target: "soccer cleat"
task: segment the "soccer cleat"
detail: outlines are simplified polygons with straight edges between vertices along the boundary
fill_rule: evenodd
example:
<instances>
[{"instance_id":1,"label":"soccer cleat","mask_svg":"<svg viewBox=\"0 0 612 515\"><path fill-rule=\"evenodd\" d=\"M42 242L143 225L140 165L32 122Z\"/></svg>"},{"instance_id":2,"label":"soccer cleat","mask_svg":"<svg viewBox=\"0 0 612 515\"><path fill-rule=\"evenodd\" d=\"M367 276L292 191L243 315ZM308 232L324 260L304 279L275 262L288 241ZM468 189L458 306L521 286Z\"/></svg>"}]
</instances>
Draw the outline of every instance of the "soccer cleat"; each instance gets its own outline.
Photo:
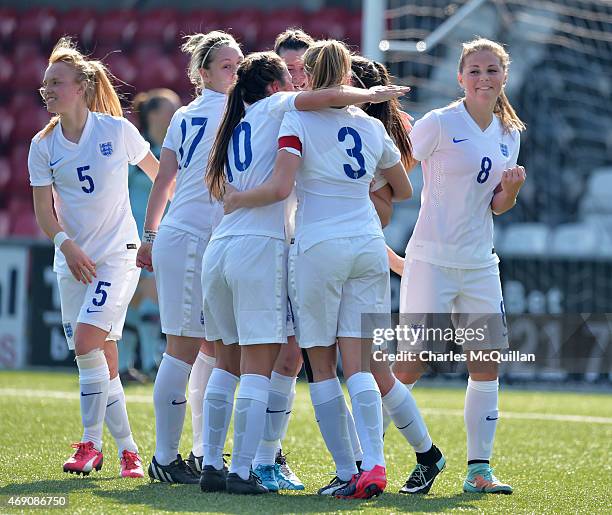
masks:
<instances>
[{"instance_id":1,"label":"soccer cleat","mask_svg":"<svg viewBox=\"0 0 612 515\"><path fill-rule=\"evenodd\" d=\"M329 484L319 489L317 493L319 495L328 495L333 496L339 490L348 486L351 482L353 478L346 481L342 480L336 475L330 482Z\"/></svg>"},{"instance_id":2,"label":"soccer cleat","mask_svg":"<svg viewBox=\"0 0 612 515\"><path fill-rule=\"evenodd\" d=\"M138 453L124 450L121 457L121 477L138 478L144 478L144 472L141 459Z\"/></svg>"},{"instance_id":3,"label":"soccer cleat","mask_svg":"<svg viewBox=\"0 0 612 515\"><path fill-rule=\"evenodd\" d=\"M227 493L245 495L253 495L269 493L269 490L262 483L259 477L250 470L249 477L247 480L242 479L237 473L230 473L227 475L226 488Z\"/></svg>"},{"instance_id":4,"label":"soccer cleat","mask_svg":"<svg viewBox=\"0 0 612 515\"><path fill-rule=\"evenodd\" d=\"M279 451L276 456L275 469L275 474L280 490L304 490L304 485L297 476L291 469L287 463L286 459L286 455L284 455Z\"/></svg>"},{"instance_id":5,"label":"soccer cleat","mask_svg":"<svg viewBox=\"0 0 612 515\"><path fill-rule=\"evenodd\" d=\"M493 470L488 463L479 463L468 465L468 473L463 485L463 491L467 493L491 493L512 494L513 491L511 486L500 481L493 475Z\"/></svg>"},{"instance_id":6,"label":"soccer cleat","mask_svg":"<svg viewBox=\"0 0 612 515\"><path fill-rule=\"evenodd\" d=\"M377 464L372 470L366 471L362 471L354 476L349 484L345 487L336 491L334 496L338 498L364 499L368 499L372 497L381 495L386 487L387 483L385 468Z\"/></svg>"},{"instance_id":7,"label":"soccer cleat","mask_svg":"<svg viewBox=\"0 0 612 515\"><path fill-rule=\"evenodd\" d=\"M148 474L151 480L157 480L161 482L184 484L199 484L199 477L193 473L182 458L180 454L177 454L177 459L167 465L160 465L154 456L148 468Z\"/></svg>"},{"instance_id":8,"label":"soccer cleat","mask_svg":"<svg viewBox=\"0 0 612 515\"><path fill-rule=\"evenodd\" d=\"M102 468L103 462L103 456L102 452L95 449L93 442L89 441L87 442L80 442L71 444L71 447L77 449L71 457L64 463L63 468L64 472L86 475L89 475L92 470L98 471Z\"/></svg>"},{"instance_id":9,"label":"soccer cleat","mask_svg":"<svg viewBox=\"0 0 612 515\"><path fill-rule=\"evenodd\" d=\"M202 470L199 481L200 487L203 492L222 492L226 491L226 481L228 472L225 466L221 469L217 469L211 465L205 465Z\"/></svg>"},{"instance_id":10,"label":"soccer cleat","mask_svg":"<svg viewBox=\"0 0 612 515\"><path fill-rule=\"evenodd\" d=\"M258 476L264 486L271 492L278 492L279 488L279 484L277 481L275 473L275 465L266 465L260 464L253 470L254 474Z\"/></svg>"},{"instance_id":11,"label":"soccer cleat","mask_svg":"<svg viewBox=\"0 0 612 515\"><path fill-rule=\"evenodd\" d=\"M203 456L197 456L191 451L188 458L185 461L193 473L197 476L201 475L203 464Z\"/></svg>"},{"instance_id":12,"label":"soccer cleat","mask_svg":"<svg viewBox=\"0 0 612 515\"><path fill-rule=\"evenodd\" d=\"M443 455L436 463L429 466L418 463L417 464L404 485L400 490L399 493L408 494L427 494L438 474L441 473L445 466L446 462L445 457Z\"/></svg>"}]
</instances>

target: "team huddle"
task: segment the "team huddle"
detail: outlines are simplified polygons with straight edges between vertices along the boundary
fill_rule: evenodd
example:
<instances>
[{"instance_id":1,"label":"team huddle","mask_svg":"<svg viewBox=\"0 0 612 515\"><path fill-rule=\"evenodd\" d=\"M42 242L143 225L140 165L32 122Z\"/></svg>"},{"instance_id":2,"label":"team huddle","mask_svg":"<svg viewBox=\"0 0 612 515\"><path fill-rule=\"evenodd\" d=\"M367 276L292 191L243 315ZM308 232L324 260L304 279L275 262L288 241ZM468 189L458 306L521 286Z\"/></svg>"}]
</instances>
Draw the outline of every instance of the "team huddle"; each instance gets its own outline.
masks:
<instances>
[{"instance_id":1,"label":"team huddle","mask_svg":"<svg viewBox=\"0 0 612 515\"><path fill-rule=\"evenodd\" d=\"M69 39L62 38L52 52L40 92L53 118L32 140L28 162L37 222L55 244L54 270L59 284L63 327L69 347L75 351L79 377L83 435L63 471L85 475L103 466L102 437L104 422L117 443L122 477L144 477L143 465L131 431L116 360L125 317L142 268L155 273L162 329L168 342L154 384L156 445L147 475L154 481L200 485L201 491L252 494L304 489L304 484L291 469L281 448L292 413L297 375L305 367L316 421L336 468L335 477L317 493L342 498L368 498L382 494L387 484L383 435L392 421L415 452L416 462L400 493L426 494L447 461L434 442L410 390L426 368L421 360L389 363L372 359L372 335L362 329L363 315L384 316L390 313L390 269L402 276L400 306L401 315L452 313L455 326L471 326L471 314L486 314L490 322L486 340L464 349L494 351L508 347L497 255L493 249L493 215L512 209L526 176L517 161L523 124L504 95L510 58L500 44L482 38L464 44L456 76L466 96L415 121L400 109L399 99L410 88L393 85L384 65L350 53L343 43L331 40L315 41L299 29L291 29L277 36L274 51L244 55L231 34L219 31L188 36L182 50L191 56L188 73L197 97L172 116L158 161L137 129L124 118L119 99L103 63L85 58ZM497 363L468 359L469 378L466 395L467 471L463 491L511 494L512 487L494 477L490 464L498 414ZM392 217L393 203L413 196L408 173L420 160L424 179L420 213L404 259L387 247L382 230ZM152 181L141 244L127 193L128 164L138 165ZM188 401L192 412L193 446L186 461L178 452ZM234 428L231 464L225 464L224 448L232 415ZM351 402L348 407L336 372L338 350Z\"/></svg>"}]
</instances>

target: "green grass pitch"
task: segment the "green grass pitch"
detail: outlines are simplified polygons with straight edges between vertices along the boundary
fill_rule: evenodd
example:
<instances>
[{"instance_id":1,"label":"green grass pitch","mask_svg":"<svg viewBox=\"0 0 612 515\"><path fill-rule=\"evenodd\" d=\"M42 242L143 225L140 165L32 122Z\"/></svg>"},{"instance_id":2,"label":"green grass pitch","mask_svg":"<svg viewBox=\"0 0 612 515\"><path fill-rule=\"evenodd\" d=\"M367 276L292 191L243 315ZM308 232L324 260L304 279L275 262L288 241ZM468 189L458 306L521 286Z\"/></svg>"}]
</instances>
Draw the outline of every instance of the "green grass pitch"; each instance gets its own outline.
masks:
<instances>
[{"instance_id":1,"label":"green grass pitch","mask_svg":"<svg viewBox=\"0 0 612 515\"><path fill-rule=\"evenodd\" d=\"M397 430L389 429L385 444L389 485L382 497L366 501L349 501L317 497L316 489L329 481L334 467L315 422L306 384L299 384L294 413L284 445L291 465L306 485L305 492L271 494L254 498L201 493L197 485L170 485L117 477L119 465L113 440L105 429L105 461L102 471L85 478L62 473L62 464L71 452L70 443L81 438L77 373L25 372L1 372L0 380L0 513L17 512L6 505L8 495L69 495L69 513L186 513L197 512L220 513L407 513L466 511L485 513L612 513L612 395L514 391L501 389L500 404L502 417L498 426L493 461L496 475L514 486L515 492L512 496L462 494L462 483L465 471L465 434L462 414L464 389L415 387L414 393L435 441L447 456L447 467L428 496L408 497L397 493L414 464L414 455ZM126 387L129 414L134 434L146 467L154 451L154 423L151 386ZM181 447L184 458L190 451L191 423L188 411ZM226 450L231 453L231 428Z\"/></svg>"}]
</instances>

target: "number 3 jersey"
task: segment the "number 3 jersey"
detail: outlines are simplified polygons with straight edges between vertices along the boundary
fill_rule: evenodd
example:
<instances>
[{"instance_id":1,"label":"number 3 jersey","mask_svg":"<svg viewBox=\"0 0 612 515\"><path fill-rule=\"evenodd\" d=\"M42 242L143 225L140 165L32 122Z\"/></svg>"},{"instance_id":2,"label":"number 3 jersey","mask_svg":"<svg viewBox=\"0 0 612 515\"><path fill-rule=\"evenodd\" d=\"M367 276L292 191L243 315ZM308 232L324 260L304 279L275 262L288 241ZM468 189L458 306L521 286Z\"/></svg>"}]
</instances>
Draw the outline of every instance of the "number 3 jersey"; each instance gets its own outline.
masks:
<instances>
[{"instance_id":1,"label":"number 3 jersey","mask_svg":"<svg viewBox=\"0 0 612 515\"><path fill-rule=\"evenodd\" d=\"M199 237L210 232L218 223L223 214L222 204L212 201L205 183L205 174L211 149L224 112L227 96L221 93L204 89L202 94L186 106L180 108L173 116L163 143L163 147L175 152L178 165L175 194L169 209L159 226L168 226L191 233Z\"/></svg>"},{"instance_id":2,"label":"number 3 jersey","mask_svg":"<svg viewBox=\"0 0 612 515\"><path fill-rule=\"evenodd\" d=\"M328 108L319 111L301 112L290 112L285 115L279 134L279 146L302 157L302 163L296 177L296 190L298 205L295 221L295 238L301 249L305 250L322 241L338 238L369 235L383 237L381 225L369 196L371 184L377 169L384 170L392 167L400 162L401 154L380 121L369 116L361 109L352 106L341 109Z\"/></svg>"},{"instance_id":3,"label":"number 3 jersey","mask_svg":"<svg viewBox=\"0 0 612 515\"><path fill-rule=\"evenodd\" d=\"M416 225L406 250L407 257L446 267L472 269L490 266L500 262L493 248L493 225L491 203L495 189L500 183L503 170L516 166L520 144L520 133L514 130L507 134L496 115L487 129L483 132L466 110L463 101L450 106L429 112L415 124L410 134L414 157L422 163L424 185L421 196L421 207Z\"/></svg>"},{"instance_id":4,"label":"number 3 jersey","mask_svg":"<svg viewBox=\"0 0 612 515\"><path fill-rule=\"evenodd\" d=\"M86 122L78 144L64 138L59 122L45 138L40 131L33 139L30 148L28 162L31 186L52 186L55 210L60 224L69 237L75 241L94 262L99 263L111 256L130 253L135 254L139 241L137 228L130 206L128 191L128 164L136 164L146 157L149 145L130 122L124 118L89 111ZM55 249L54 272L70 274L62 251Z\"/></svg>"}]
</instances>

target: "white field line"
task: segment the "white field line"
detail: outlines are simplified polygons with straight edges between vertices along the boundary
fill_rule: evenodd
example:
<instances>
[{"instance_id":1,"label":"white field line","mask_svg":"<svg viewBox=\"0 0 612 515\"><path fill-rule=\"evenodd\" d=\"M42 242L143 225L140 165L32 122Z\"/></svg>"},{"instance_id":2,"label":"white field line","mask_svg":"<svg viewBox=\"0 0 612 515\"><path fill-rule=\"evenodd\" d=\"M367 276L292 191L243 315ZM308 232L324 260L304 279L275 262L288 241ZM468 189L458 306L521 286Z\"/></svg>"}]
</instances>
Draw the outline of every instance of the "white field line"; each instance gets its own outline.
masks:
<instances>
[{"instance_id":1,"label":"white field line","mask_svg":"<svg viewBox=\"0 0 612 515\"><path fill-rule=\"evenodd\" d=\"M534 412L521 412L501 411L502 418L528 420L574 422L582 423L603 424L612 424L612 418L608 417L602 417L586 416L566 414L550 414ZM10 388L0 388L0 397L14 397L44 399L67 400L78 400L78 393L74 392ZM431 408L421 408L423 414L450 416L464 416L463 410L457 409ZM152 393L150 396L140 395L126 395L126 399L127 403L152 404Z\"/></svg>"}]
</instances>

